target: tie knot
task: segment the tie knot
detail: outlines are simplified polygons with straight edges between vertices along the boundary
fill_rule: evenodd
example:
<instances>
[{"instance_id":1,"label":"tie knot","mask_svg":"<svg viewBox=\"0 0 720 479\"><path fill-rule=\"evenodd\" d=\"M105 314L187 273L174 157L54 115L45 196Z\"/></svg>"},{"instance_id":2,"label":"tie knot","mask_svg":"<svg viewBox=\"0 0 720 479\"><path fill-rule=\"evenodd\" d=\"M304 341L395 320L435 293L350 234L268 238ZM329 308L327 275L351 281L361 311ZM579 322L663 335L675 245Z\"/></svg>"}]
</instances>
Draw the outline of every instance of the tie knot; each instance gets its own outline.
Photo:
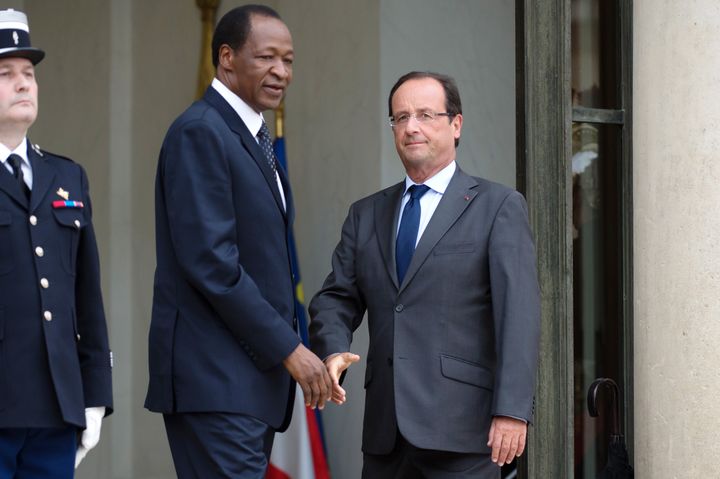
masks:
<instances>
[{"instance_id":1,"label":"tie knot","mask_svg":"<svg viewBox=\"0 0 720 479\"><path fill-rule=\"evenodd\" d=\"M413 200L417 200L417 199L422 197L429 189L428 185L411 185L408 190Z\"/></svg>"},{"instance_id":2,"label":"tie knot","mask_svg":"<svg viewBox=\"0 0 720 479\"><path fill-rule=\"evenodd\" d=\"M12 154L8 156L7 161L9 162L13 169L17 171L21 164L22 160L22 159L19 155L15 154Z\"/></svg>"},{"instance_id":3,"label":"tie knot","mask_svg":"<svg viewBox=\"0 0 720 479\"><path fill-rule=\"evenodd\" d=\"M267 125L263 120L260 130L259 130L257 135L262 139L269 139L270 137L269 129L268 129Z\"/></svg>"}]
</instances>

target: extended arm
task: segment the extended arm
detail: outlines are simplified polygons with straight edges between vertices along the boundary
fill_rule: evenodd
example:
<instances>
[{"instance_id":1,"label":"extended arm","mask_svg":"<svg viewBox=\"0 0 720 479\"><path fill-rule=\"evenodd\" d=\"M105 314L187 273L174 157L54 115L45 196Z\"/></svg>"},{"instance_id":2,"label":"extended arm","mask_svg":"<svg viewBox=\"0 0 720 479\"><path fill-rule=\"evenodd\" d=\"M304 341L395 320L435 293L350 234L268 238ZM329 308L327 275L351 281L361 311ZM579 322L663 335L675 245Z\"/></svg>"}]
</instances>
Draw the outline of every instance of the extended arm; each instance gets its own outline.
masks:
<instances>
[{"instance_id":1,"label":"extended arm","mask_svg":"<svg viewBox=\"0 0 720 479\"><path fill-rule=\"evenodd\" d=\"M356 249L356 211L352 206L342 228L341 239L333 254L332 261L332 270L326 279L322 289L315 295L310 304L309 309L312 320L310 324L310 338L313 351L321 358L326 358L326 364L333 382L332 401L341 404L345 401L345 391L340 385L343 374L350 365L359 360L359 356L349 353L353 332L361 323L366 308L365 303L356 281L355 271Z\"/></svg>"}]
</instances>

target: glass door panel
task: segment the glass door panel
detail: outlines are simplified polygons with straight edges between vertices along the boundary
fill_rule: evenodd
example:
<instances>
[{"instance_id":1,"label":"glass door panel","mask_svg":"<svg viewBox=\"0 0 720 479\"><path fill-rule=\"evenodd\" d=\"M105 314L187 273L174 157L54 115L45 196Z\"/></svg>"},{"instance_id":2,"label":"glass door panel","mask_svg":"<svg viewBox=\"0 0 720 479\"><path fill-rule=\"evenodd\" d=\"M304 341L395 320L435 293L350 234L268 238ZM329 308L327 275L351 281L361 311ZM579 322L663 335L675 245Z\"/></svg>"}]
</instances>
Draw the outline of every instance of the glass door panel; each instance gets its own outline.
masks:
<instances>
[{"instance_id":1,"label":"glass door panel","mask_svg":"<svg viewBox=\"0 0 720 479\"><path fill-rule=\"evenodd\" d=\"M571 100L573 108L571 172L572 176L573 337L574 385L574 449L575 479L595 479L607 461L612 413L605 406L610 403L608 395L600 395L600 418L591 418L588 413L586 396L591 383L598 377L612 378L621 388L620 404L629 404L627 381L630 364L626 364L626 327L624 274L626 270L624 244L627 217L624 186L630 184L623 175L627 174L623 132L626 115L623 104L621 12L622 0L571 0Z\"/></svg>"},{"instance_id":2,"label":"glass door panel","mask_svg":"<svg viewBox=\"0 0 720 479\"><path fill-rule=\"evenodd\" d=\"M621 76L620 67L619 2L615 0L571 0L571 43L573 106L604 109L621 109Z\"/></svg>"},{"instance_id":3,"label":"glass door panel","mask_svg":"<svg viewBox=\"0 0 720 479\"><path fill-rule=\"evenodd\" d=\"M600 124L573 123L572 174L573 223L574 385L575 478L594 478L606 462L609 437L609 411L601 410L601 418L591 418L587 411L586 394L591 383L598 377L610 377L620 384L623 377L622 272L621 160L621 126Z\"/></svg>"}]
</instances>

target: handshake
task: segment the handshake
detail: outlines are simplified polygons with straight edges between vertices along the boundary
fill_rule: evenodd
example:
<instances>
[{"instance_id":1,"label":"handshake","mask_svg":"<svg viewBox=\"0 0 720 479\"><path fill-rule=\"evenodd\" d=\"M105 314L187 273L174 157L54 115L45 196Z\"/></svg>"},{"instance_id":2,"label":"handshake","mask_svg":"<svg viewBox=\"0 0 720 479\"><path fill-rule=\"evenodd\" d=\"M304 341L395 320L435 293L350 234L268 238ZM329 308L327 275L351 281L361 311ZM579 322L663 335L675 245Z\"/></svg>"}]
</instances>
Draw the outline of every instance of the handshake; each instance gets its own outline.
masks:
<instances>
[{"instance_id":1,"label":"handshake","mask_svg":"<svg viewBox=\"0 0 720 479\"><path fill-rule=\"evenodd\" d=\"M284 366L302 389L306 406L323 409L327 401L331 401L339 405L344 403L346 399L346 394L339 381L341 374L353 363L359 361L359 356L349 352L338 353L331 355L323 361L301 343L283 362Z\"/></svg>"}]
</instances>

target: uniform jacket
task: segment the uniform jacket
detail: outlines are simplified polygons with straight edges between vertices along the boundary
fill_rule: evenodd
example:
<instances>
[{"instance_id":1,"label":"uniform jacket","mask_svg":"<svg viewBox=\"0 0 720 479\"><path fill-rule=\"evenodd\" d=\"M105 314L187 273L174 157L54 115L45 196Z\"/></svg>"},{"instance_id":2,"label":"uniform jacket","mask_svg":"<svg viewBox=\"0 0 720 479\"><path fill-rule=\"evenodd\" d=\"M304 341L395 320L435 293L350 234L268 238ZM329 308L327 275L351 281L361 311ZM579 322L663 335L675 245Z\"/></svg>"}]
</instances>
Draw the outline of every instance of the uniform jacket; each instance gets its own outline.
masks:
<instances>
[{"instance_id":1,"label":"uniform jacket","mask_svg":"<svg viewBox=\"0 0 720 479\"><path fill-rule=\"evenodd\" d=\"M398 284L395 264L395 242L401 199L404 189L404 181L353 204L343 226L341 239L332 258L332 271L310 305L312 348L321 357L350 349L351 337L367 310L370 339L365 380L366 395L363 437L363 452L382 455L391 452L398 428L406 439L418 448L452 451L488 453L488 430L493 415L504 415L531 420L539 334L539 298L534 249L524 200L518 192L482 179L469 176L458 168L420 239L402 284Z\"/></svg>"},{"instance_id":2,"label":"uniform jacket","mask_svg":"<svg viewBox=\"0 0 720 479\"><path fill-rule=\"evenodd\" d=\"M0 427L56 427L68 424L85 427L85 407L105 406L107 415L112 410L111 361L100 286L99 259L93 227L87 177L82 167L68 159L29 146L28 155L33 171L33 187L29 203L14 178L4 167L0 167L0 344ZM59 207L65 199L82 203L82 207Z\"/></svg>"},{"instance_id":3,"label":"uniform jacket","mask_svg":"<svg viewBox=\"0 0 720 479\"><path fill-rule=\"evenodd\" d=\"M149 343L150 380L146 403L148 409L164 413L185 412L220 412L253 415L276 429L283 429L289 424L294 383L281 362L301 343L295 328L294 293L287 237L293 217L290 189L284 172L280 171L287 202L287 214L283 208L275 178L258 144L235 111L211 86L202 99L194 103L170 127L161 149L156 180L156 232L157 262Z\"/></svg>"}]
</instances>

